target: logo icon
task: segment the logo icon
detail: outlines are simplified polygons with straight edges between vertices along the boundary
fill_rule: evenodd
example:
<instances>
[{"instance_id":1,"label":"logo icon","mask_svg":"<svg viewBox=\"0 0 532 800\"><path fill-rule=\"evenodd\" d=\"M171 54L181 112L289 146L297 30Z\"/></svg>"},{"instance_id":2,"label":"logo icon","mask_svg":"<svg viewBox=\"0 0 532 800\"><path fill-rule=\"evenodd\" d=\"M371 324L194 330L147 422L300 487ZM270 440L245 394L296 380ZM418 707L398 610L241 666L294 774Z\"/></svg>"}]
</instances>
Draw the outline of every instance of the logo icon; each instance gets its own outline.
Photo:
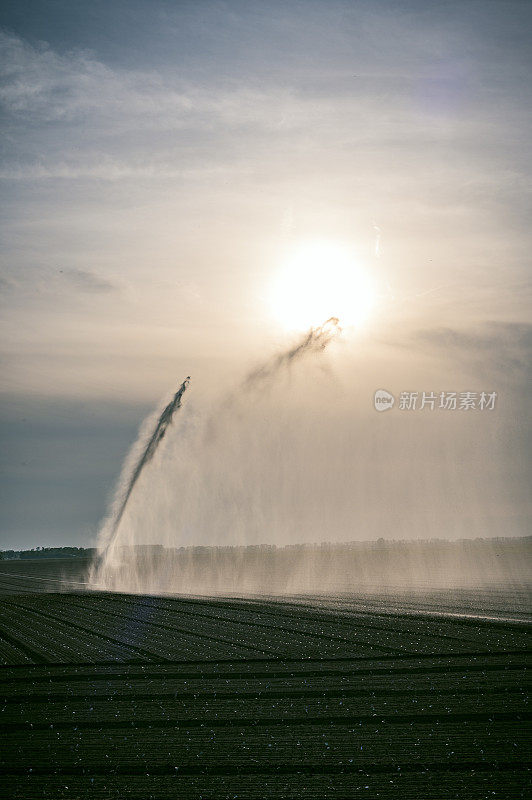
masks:
<instances>
[{"instance_id":1,"label":"logo icon","mask_svg":"<svg viewBox=\"0 0 532 800\"><path fill-rule=\"evenodd\" d=\"M388 410L392 408L395 402L395 399L393 395L384 389L380 389L375 391L374 398L374 406L376 410L380 412Z\"/></svg>"}]
</instances>

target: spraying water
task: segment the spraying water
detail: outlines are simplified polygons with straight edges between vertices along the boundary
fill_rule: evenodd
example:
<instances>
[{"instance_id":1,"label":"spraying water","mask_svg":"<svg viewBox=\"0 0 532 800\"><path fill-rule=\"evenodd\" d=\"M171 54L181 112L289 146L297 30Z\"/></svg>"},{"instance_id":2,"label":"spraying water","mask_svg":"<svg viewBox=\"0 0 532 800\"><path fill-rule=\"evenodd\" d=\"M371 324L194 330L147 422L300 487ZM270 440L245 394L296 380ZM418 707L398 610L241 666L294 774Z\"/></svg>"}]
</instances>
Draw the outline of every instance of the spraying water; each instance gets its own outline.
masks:
<instances>
[{"instance_id":1,"label":"spraying water","mask_svg":"<svg viewBox=\"0 0 532 800\"><path fill-rule=\"evenodd\" d=\"M316 353L324 350L341 331L338 318L332 316L322 325L309 331L297 345L277 355L271 360L248 374L242 385L243 389L251 388L262 382L272 378L284 368L289 366L295 361L311 353Z\"/></svg>"},{"instance_id":2,"label":"spraying water","mask_svg":"<svg viewBox=\"0 0 532 800\"><path fill-rule=\"evenodd\" d=\"M120 544L118 535L120 526L131 499L133 491L144 471L146 464L152 460L172 421L175 411L180 408L183 395L190 381L188 376L171 401L163 410L152 432L151 418L143 427L138 440L125 464L109 517L104 521L99 536L99 554L91 570L90 579L95 584L109 588L118 588L113 578L123 567L124 559L131 559L132 553L127 551L129 539L124 535L124 544ZM305 357L324 351L331 341L341 333L338 319L333 317L320 326L311 329L293 346L275 356L250 372L241 383L237 391L227 396L217 407L215 414L206 420L201 431L195 431L196 440L213 440L224 425L224 416L234 410L242 396L274 381L280 374ZM133 553L133 559L137 562L139 554L138 548Z\"/></svg>"},{"instance_id":3,"label":"spraying water","mask_svg":"<svg viewBox=\"0 0 532 800\"><path fill-rule=\"evenodd\" d=\"M109 515L104 521L99 532L99 553L91 573L104 561L116 539L121 521L135 486L147 463L152 460L172 421L175 412L180 408L183 395L190 382L190 376L187 376L172 399L154 419L152 414L143 424L137 440L127 457L124 463Z\"/></svg>"},{"instance_id":4,"label":"spraying water","mask_svg":"<svg viewBox=\"0 0 532 800\"><path fill-rule=\"evenodd\" d=\"M509 582L520 585L530 579L532 561L526 557L531 541L494 538L508 533L496 517L500 484L485 470L482 478L489 483L489 496L478 473L469 469L486 416L376 414L369 402L371 387L380 383L371 372L346 368L346 340L341 352L330 347L341 331L334 317L249 372L233 391L220 393L202 406L202 397L185 404L176 416L187 381L171 403L147 421L125 465L113 509L100 534L100 555L90 574L93 588L140 593L285 593L351 591L359 587L468 586ZM356 354L366 345L357 339ZM165 434L165 447L156 447ZM348 392L341 384L350 379Z\"/></svg>"},{"instance_id":5,"label":"spraying water","mask_svg":"<svg viewBox=\"0 0 532 800\"><path fill-rule=\"evenodd\" d=\"M170 402L163 410L142 454L132 472L123 497L119 505L111 525L111 542L106 546L109 546L116 534L132 491L139 477L146 465L153 457L159 445L172 421L175 411L181 407L181 403L182 397L190 381L190 376L187 376Z\"/></svg>"}]
</instances>

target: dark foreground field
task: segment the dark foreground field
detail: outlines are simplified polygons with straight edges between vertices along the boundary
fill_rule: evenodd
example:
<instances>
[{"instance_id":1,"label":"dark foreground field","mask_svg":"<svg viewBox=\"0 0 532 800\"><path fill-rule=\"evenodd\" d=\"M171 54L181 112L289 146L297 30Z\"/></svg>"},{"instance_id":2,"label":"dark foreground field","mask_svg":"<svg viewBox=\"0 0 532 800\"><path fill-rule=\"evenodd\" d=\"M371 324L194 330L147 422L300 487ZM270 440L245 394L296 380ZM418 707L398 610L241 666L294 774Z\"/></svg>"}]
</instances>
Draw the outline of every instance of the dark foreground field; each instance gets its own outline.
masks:
<instances>
[{"instance_id":1,"label":"dark foreground field","mask_svg":"<svg viewBox=\"0 0 532 800\"><path fill-rule=\"evenodd\" d=\"M0 649L2 692L2 797L29 800L68 798L317 798L402 798L416 800L459 798L524 798L530 796L528 761L530 731L525 672L531 633L523 589L372 594L276 599L197 599L83 593L81 563L22 561L0 563ZM68 592L58 593L60 574L72 581Z\"/></svg>"}]
</instances>

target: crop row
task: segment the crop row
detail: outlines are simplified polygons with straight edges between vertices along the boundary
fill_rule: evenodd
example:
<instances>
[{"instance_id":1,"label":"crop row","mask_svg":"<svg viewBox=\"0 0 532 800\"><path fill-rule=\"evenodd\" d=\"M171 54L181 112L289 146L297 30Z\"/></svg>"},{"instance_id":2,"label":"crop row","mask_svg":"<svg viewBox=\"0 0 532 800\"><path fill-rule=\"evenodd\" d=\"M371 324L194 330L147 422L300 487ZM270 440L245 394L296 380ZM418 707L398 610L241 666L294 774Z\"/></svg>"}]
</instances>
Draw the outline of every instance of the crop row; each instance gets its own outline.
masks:
<instances>
[{"instance_id":1,"label":"crop row","mask_svg":"<svg viewBox=\"0 0 532 800\"><path fill-rule=\"evenodd\" d=\"M181 775L170 768L167 774L120 775L104 774L85 776L81 774L49 775L42 777L32 774L10 780L10 800L27 800L32 797L47 800L69 800L80 797L89 797L93 800L144 800L151 798L174 800L178 798L215 798L219 800L233 800L240 797L249 800L299 800L303 797L313 800L353 800L373 798L380 800L419 800L423 798L511 798L515 800L529 798L530 775L525 768L515 764L505 764L498 761L496 765L486 763L466 765L454 764L451 769L444 765L395 764L376 770L355 769L351 772L342 767L327 769L323 775L312 765L279 774L258 769L247 774L240 774L220 766L220 775Z\"/></svg>"},{"instance_id":2,"label":"crop row","mask_svg":"<svg viewBox=\"0 0 532 800\"><path fill-rule=\"evenodd\" d=\"M260 655L260 650L254 650L250 653L251 646L244 650L237 642L233 644L229 638L225 641L217 641L216 631L213 627L202 636L202 630L183 631L176 627L158 623L149 618L103 613L88 605L70 603L68 596L60 596L60 603L42 605L39 611L32 609L28 599L17 604L18 614L32 620L37 616L41 616L51 622L80 629L88 636L100 636L126 647L131 657L147 660L164 659L186 659L231 657L236 658L248 655Z\"/></svg>"},{"instance_id":3,"label":"crop row","mask_svg":"<svg viewBox=\"0 0 532 800\"><path fill-rule=\"evenodd\" d=\"M283 626L278 619L276 624L262 625L254 620L244 621L239 619L192 612L182 612L180 608L169 608L165 605L137 604L134 600L122 602L120 597L115 601L104 599L98 603L100 608L105 609L105 613L119 617L130 617L133 612L148 614L152 625L162 624L168 629L176 628L191 633L202 633L215 636L254 650L255 654L267 655L308 657L318 653L324 657L331 657L375 654L383 651L383 647L369 645L366 641L360 643L354 635L340 637L312 626Z\"/></svg>"},{"instance_id":4,"label":"crop row","mask_svg":"<svg viewBox=\"0 0 532 800\"><path fill-rule=\"evenodd\" d=\"M229 620L266 629L272 628L283 629L291 632L316 633L362 645L394 651L429 652L439 649L465 652L477 649L496 649L503 650L515 645L516 636L526 644L530 644L530 630L505 630L484 624L465 624L459 619L426 618L422 616L382 613L382 604L379 613L360 610L349 612L348 616L341 616L328 609L316 609L307 605L295 605L291 603L237 603L220 600L214 602L202 601L188 601L181 599L142 598L137 601L129 597L119 596L112 602L137 603L170 611L181 615L204 616L222 621Z\"/></svg>"},{"instance_id":5,"label":"crop row","mask_svg":"<svg viewBox=\"0 0 532 800\"><path fill-rule=\"evenodd\" d=\"M465 614L446 614L438 608L433 608L431 613L427 613L413 602L411 608L406 609L393 598L366 603L359 603L353 600L338 600L314 601L310 598L300 598L297 602L278 599L270 604L276 611L280 608L301 618L310 615L310 619L334 619L339 626L359 626L363 629L373 632L380 629L397 632L408 646L422 652L434 647L434 641L438 640L451 651L467 651L473 648L504 650L511 646L515 647L516 639L524 646L531 646L532 624L512 624L503 620L489 620L471 617Z\"/></svg>"},{"instance_id":6,"label":"crop row","mask_svg":"<svg viewBox=\"0 0 532 800\"><path fill-rule=\"evenodd\" d=\"M190 603L149 598L131 598L120 596L113 598L95 596L90 606L105 610L106 614L130 615L133 611L140 616L148 617L154 623L159 621L192 631L215 630L234 641L248 646L256 641L259 634L263 652L287 655L334 657L362 656L380 652L384 653L415 652L434 649L435 644L450 650L457 640L463 651L464 647L455 635L452 641L441 642L437 637L432 637L431 648L416 635L405 636L405 632L396 632L391 627L383 628L363 620L357 624L350 621L339 624L332 615L295 613L291 611L278 613L263 612L245 605L235 609L217 603L214 609L210 603ZM78 602L83 603L86 598L77 598Z\"/></svg>"},{"instance_id":7,"label":"crop row","mask_svg":"<svg viewBox=\"0 0 532 800\"><path fill-rule=\"evenodd\" d=\"M295 604L312 605L319 607L339 609L344 608L364 608L379 612L386 608L393 608L399 612L408 610L427 611L446 609L451 612L500 614L503 618L509 614L521 614L532 618L532 611L529 586L520 584L500 586L494 585L468 589L462 588L426 590L403 590L380 592L374 590L366 592L356 591L341 594L292 595L289 600Z\"/></svg>"},{"instance_id":8,"label":"crop row","mask_svg":"<svg viewBox=\"0 0 532 800\"><path fill-rule=\"evenodd\" d=\"M336 640L322 639L309 633L303 634L279 632L273 627L268 638L257 639L256 630L230 622L222 626L218 621L212 619L184 617L184 624L182 618L163 609L128 606L123 606L115 613L116 606L109 601L104 609L101 605L83 601L87 598L71 598L66 595L53 597L53 602L40 603L38 612L34 610L38 604L31 604L31 598L25 598L12 606L32 620L32 614L46 615L60 623L77 625L95 633L112 638L137 649L136 657L150 655L165 658L222 658L275 655L307 657L318 653L323 656L354 655L348 643Z\"/></svg>"},{"instance_id":9,"label":"crop row","mask_svg":"<svg viewBox=\"0 0 532 800\"><path fill-rule=\"evenodd\" d=\"M352 644L359 648L364 647L390 652L417 652L430 646L434 648L434 641L442 638L438 633L423 637L417 632L388 619L353 619L343 620L336 615L299 609L294 613L293 608L270 604L269 610L257 605L244 604L235 608L220 603L215 609L208 603L180 601L162 601L159 607L167 608L174 613L194 617L208 617L223 622L232 621L264 630L282 630L292 635L300 633L316 636L316 633L324 639ZM124 597L123 602L132 602ZM154 602L148 598L147 603Z\"/></svg>"},{"instance_id":10,"label":"crop row","mask_svg":"<svg viewBox=\"0 0 532 800\"><path fill-rule=\"evenodd\" d=\"M64 662L95 661L104 659L123 660L138 655L126 646L117 644L104 636L99 636L96 632L83 634L69 623L51 619L32 610L23 610L11 604L4 603L0 607L0 633L4 630L31 654L35 661L60 661Z\"/></svg>"},{"instance_id":11,"label":"crop row","mask_svg":"<svg viewBox=\"0 0 532 800\"><path fill-rule=\"evenodd\" d=\"M280 724L246 725L216 726L205 722L203 726L183 727L109 727L101 725L88 730L77 730L72 725L66 730L53 730L53 724L46 730L12 732L9 738L9 750L3 752L4 769L45 768L49 771L81 765L98 773L100 765L119 765L124 771L144 764L147 769L170 765L176 769L222 763L254 765L314 763L318 769L323 764L355 764L359 766L409 762L520 761L527 735L531 731L522 723L492 721L486 731L487 721L447 721L392 723L378 719L374 722L349 721L345 723L302 725L284 721Z\"/></svg>"},{"instance_id":12,"label":"crop row","mask_svg":"<svg viewBox=\"0 0 532 800\"><path fill-rule=\"evenodd\" d=\"M14 644L4 638L5 636L5 632L3 638L0 633L0 664L4 665L11 664L33 663L33 660L30 655L26 653Z\"/></svg>"},{"instance_id":13,"label":"crop row","mask_svg":"<svg viewBox=\"0 0 532 800\"><path fill-rule=\"evenodd\" d=\"M30 669L21 667L4 667L0 674L0 685L4 692L26 691L26 687L47 687L53 689L90 685L94 690L134 686L166 686L180 686L197 681L202 685L237 685L239 681L246 683L259 680L267 686L276 682L294 681L308 684L314 681L352 682L356 685L393 685L402 680L414 687L418 681L437 689L444 685L454 686L458 680L467 683L480 681L488 690L495 685L523 685L526 666L526 652L516 655L501 654L469 657L457 656L384 660L272 660L226 661L136 663L104 662L92 664L39 664Z\"/></svg>"},{"instance_id":14,"label":"crop row","mask_svg":"<svg viewBox=\"0 0 532 800\"><path fill-rule=\"evenodd\" d=\"M49 624L57 622L57 631L69 634L61 637L61 653L68 643L68 660L95 660L108 658L175 659L212 659L267 655L290 657L359 657L382 652L397 652L400 641L411 652L435 652L440 648L447 652L472 650L471 636L478 631L472 626L453 625L454 635L422 637L403 631L382 632L382 620L367 616L339 624L333 614L310 614L304 610L292 608L284 613L254 611L244 604L239 608L225 608L219 603L213 608L206 602L200 604L144 598L130 598L93 595L49 595L43 597L16 597L4 603L3 618L14 620L17 615L24 618L23 642L28 638L27 625L40 625L45 614ZM476 649L496 651L526 646L531 636L525 631L502 631L482 624L479 628L481 640L475 643ZM56 637L49 638L47 647L43 649L36 631L36 652L49 661L64 658L57 649ZM420 620L412 619L409 626L420 626ZM393 624L398 620L387 618L386 624ZM68 632L61 625L76 629ZM465 634L469 640L459 638ZM304 619L297 619L298 612Z\"/></svg>"},{"instance_id":15,"label":"crop row","mask_svg":"<svg viewBox=\"0 0 532 800\"><path fill-rule=\"evenodd\" d=\"M4 630L5 655L20 665L1 670L4 782L1 798L57 800L87 797L109 800L188 797L294 798L418 798L485 797L500 789L500 798L524 798L526 745L530 730L525 688L525 634L521 629L385 612L392 606L381 605L374 611L313 608L314 599L298 603L230 600L201 600L85 593L10 597L0 602L0 630ZM24 666L23 657L64 663Z\"/></svg>"},{"instance_id":16,"label":"crop row","mask_svg":"<svg viewBox=\"0 0 532 800\"><path fill-rule=\"evenodd\" d=\"M253 693L258 696L267 693L310 692L357 692L363 696L380 695L397 691L415 694L429 693L434 696L467 692L482 692L499 694L517 689L525 684L526 668L514 669L500 668L492 672L486 670L474 672L455 665L437 673L396 674L390 673L361 674L354 670L336 674L319 671L313 673L287 674L277 677L273 670L279 666L270 661L271 676L268 676L266 662L261 667L261 672L243 676L241 670L219 678L212 674L196 674L180 677L178 673L167 675L148 673L144 676L128 672L118 675L112 673L78 676L69 673L52 676L52 680L36 675L28 676L16 682L5 681L0 684L0 696L18 702L17 698L26 696L30 700L37 697L74 699L78 696L120 698L124 693L143 696L184 697L189 695L208 696L231 694L235 696ZM154 670L159 670L161 665L154 665Z\"/></svg>"},{"instance_id":17,"label":"crop row","mask_svg":"<svg viewBox=\"0 0 532 800\"><path fill-rule=\"evenodd\" d=\"M9 703L4 707L0 725L22 724L69 723L73 725L92 724L96 721L103 726L120 721L145 721L175 720L232 721L244 718L264 719L323 718L329 717L410 715L497 714L504 704L504 713L526 713L526 697L523 691L506 692L503 699L498 692L485 697L478 691L459 694L406 693L396 690L383 695L370 696L350 695L349 690L324 692L324 696L317 698L312 690L291 692L287 690L274 692L254 693L248 689L240 693L226 693L221 697L205 697L204 691L196 698L192 692L179 699L151 694L122 696L90 697L63 701Z\"/></svg>"}]
</instances>

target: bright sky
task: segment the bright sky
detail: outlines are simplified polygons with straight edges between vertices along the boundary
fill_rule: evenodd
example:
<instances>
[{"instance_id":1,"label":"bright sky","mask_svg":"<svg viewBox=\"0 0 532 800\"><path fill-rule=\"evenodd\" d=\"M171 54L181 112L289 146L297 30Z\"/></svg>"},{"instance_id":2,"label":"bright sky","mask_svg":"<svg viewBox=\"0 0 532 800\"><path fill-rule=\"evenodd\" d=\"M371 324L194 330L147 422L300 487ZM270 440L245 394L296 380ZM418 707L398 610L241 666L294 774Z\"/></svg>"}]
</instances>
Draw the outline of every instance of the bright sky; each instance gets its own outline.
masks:
<instances>
[{"instance_id":1,"label":"bright sky","mask_svg":"<svg viewBox=\"0 0 532 800\"><path fill-rule=\"evenodd\" d=\"M0 521L4 547L90 543L122 459L145 412L189 373L206 394L227 374L236 375L291 340L290 323L308 322L285 266L316 241L347 252L375 296L363 304L367 323L350 338L336 370L347 397L355 373L357 403L371 407L374 389L491 389L504 398L495 425L475 423L464 440L478 444L479 481L495 499L488 513L499 521L490 533L526 533L527 372L530 344L530 42L532 8L529 2L401 2L313 0L297 2L122 0L81 1L14 0L4 3L0 38L4 76L0 92L4 120L1 177L3 205L1 360L4 511ZM390 434L386 447L404 447L403 434ZM284 280L290 294L271 302ZM456 435L440 428L435 439Z\"/></svg>"}]
</instances>

